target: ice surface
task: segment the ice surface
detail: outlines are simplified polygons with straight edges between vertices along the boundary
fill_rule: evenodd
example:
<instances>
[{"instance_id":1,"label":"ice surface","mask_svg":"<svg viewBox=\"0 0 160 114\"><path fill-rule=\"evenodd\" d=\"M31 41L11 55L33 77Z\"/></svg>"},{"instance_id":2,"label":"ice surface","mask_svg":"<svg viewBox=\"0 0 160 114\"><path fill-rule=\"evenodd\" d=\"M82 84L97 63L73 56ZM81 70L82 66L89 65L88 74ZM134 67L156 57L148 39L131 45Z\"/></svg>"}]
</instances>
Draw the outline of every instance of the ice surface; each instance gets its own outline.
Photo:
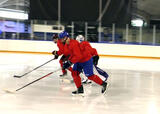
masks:
<instances>
[{"instance_id":1,"label":"ice surface","mask_svg":"<svg viewBox=\"0 0 160 114\"><path fill-rule=\"evenodd\" d=\"M40 68L25 76L21 78L14 78L13 75L21 75L46 62L51 59L52 59L53 55L43 55L21 54L16 54L0 53L0 114L99 114L160 114L160 85L159 87L160 79L160 60L134 59L112 58L100 58L99 67L105 70L110 76L109 81L110 85L105 95L101 95L101 87L93 83L88 85L84 85L85 93L85 97L76 96L72 96L71 92L76 89L74 84L70 83L62 82L59 76L62 73L59 71L52 74L52 75L30 85L21 90L14 93L14 94L7 93L2 89L5 89L13 91L36 79L41 77L51 72L56 70L60 67L58 60L53 61ZM64 77L68 80L71 80L71 76L69 72L68 76Z\"/></svg>"}]
</instances>

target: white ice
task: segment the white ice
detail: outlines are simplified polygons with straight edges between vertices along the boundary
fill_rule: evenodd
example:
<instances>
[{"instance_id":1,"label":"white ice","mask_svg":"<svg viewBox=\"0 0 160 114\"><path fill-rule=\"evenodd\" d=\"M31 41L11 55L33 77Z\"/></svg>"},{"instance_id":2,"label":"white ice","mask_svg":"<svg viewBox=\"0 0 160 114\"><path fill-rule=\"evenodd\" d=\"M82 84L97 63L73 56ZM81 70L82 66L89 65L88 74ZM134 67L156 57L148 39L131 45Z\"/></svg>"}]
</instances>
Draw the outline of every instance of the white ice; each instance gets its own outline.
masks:
<instances>
[{"instance_id":1,"label":"white ice","mask_svg":"<svg viewBox=\"0 0 160 114\"><path fill-rule=\"evenodd\" d=\"M48 55L18 54L0 53L0 114L99 114L160 114L160 74L160 60L137 59L109 58L105 58L101 57L98 66L106 71L110 76L109 81L110 85L105 95L101 95L101 88L98 84L93 83L89 85L84 85L85 93L85 97L77 96L72 96L71 92L76 89L74 83L62 82L59 76L61 73L61 71L57 71L50 76L42 79L16 92L12 93L13 94L4 92L4 89L14 91L19 88L53 71L56 71L60 67L57 59L36 70L21 78L14 78L13 75L21 75L29 71L53 58L53 55ZM68 76L65 78L71 80L71 74L68 71Z\"/></svg>"}]
</instances>

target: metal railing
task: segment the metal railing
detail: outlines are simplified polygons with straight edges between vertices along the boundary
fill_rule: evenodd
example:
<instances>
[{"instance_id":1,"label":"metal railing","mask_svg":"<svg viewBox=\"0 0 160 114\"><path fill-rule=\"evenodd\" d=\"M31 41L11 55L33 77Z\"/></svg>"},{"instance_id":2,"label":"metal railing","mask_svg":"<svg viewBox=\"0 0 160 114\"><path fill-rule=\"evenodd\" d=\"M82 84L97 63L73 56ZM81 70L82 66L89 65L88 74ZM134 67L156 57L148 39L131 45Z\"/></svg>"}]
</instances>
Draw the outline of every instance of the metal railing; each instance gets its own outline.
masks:
<instances>
[{"instance_id":1,"label":"metal railing","mask_svg":"<svg viewBox=\"0 0 160 114\"><path fill-rule=\"evenodd\" d=\"M115 43L132 44L136 44L143 45L141 44L150 45L160 45L160 29L155 26L155 25L151 27L132 27L128 24L124 25L125 26L120 27L114 23L109 25L104 25L100 27L99 28L98 23L90 22L70 22L72 23L61 22L62 25L59 25L57 21L44 21L36 20L28 21L30 20L24 21L14 20L1 20L0 23L0 39L9 39L30 40L41 40L50 41L53 39L51 38L53 34L58 33L64 30L66 30L70 35L73 38L80 34L84 35L86 39L87 40L91 42Z\"/></svg>"}]
</instances>

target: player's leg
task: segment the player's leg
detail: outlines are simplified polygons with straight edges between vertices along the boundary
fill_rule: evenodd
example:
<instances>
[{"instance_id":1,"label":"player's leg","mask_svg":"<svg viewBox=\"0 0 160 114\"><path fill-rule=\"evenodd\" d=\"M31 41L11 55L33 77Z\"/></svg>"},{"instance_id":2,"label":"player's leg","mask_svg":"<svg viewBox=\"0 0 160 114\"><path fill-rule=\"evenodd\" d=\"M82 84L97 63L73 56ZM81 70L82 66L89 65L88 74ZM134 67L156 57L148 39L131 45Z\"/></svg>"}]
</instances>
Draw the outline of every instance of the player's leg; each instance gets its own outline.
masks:
<instances>
[{"instance_id":1,"label":"player's leg","mask_svg":"<svg viewBox=\"0 0 160 114\"><path fill-rule=\"evenodd\" d=\"M63 69L62 66L63 68L63 63L65 56L64 55L60 58L59 62L62 70L62 74L60 75L61 77L67 75L67 70Z\"/></svg>"},{"instance_id":2,"label":"player's leg","mask_svg":"<svg viewBox=\"0 0 160 114\"><path fill-rule=\"evenodd\" d=\"M77 90L72 92L72 94L83 94L84 92L83 86L81 82L81 78L80 75L79 75L82 70L82 69L79 63L75 63L77 64L74 64L72 74L73 79L75 84L77 88Z\"/></svg>"},{"instance_id":3,"label":"player's leg","mask_svg":"<svg viewBox=\"0 0 160 114\"><path fill-rule=\"evenodd\" d=\"M88 78L89 79L93 81L99 85L103 86L102 87L102 93L104 93L106 91L107 83L105 82L98 76L93 73L93 64L92 57L90 60L84 63L83 64L83 69L85 74Z\"/></svg>"}]
</instances>

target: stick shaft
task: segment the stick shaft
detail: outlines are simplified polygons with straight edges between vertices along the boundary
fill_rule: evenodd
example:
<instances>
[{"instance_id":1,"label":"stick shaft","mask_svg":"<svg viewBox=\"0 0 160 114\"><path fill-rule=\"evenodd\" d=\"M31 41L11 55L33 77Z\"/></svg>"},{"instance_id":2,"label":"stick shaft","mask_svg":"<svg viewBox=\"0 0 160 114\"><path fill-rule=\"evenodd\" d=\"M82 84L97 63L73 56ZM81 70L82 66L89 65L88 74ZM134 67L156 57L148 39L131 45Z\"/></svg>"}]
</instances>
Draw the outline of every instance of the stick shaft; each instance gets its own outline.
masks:
<instances>
[{"instance_id":1,"label":"stick shaft","mask_svg":"<svg viewBox=\"0 0 160 114\"><path fill-rule=\"evenodd\" d=\"M49 76L55 72L59 71L60 70L62 69L58 69L58 70L51 72L33 81L25 85L24 86L17 89L14 91L18 91L36 82L44 78Z\"/></svg>"}]
</instances>

